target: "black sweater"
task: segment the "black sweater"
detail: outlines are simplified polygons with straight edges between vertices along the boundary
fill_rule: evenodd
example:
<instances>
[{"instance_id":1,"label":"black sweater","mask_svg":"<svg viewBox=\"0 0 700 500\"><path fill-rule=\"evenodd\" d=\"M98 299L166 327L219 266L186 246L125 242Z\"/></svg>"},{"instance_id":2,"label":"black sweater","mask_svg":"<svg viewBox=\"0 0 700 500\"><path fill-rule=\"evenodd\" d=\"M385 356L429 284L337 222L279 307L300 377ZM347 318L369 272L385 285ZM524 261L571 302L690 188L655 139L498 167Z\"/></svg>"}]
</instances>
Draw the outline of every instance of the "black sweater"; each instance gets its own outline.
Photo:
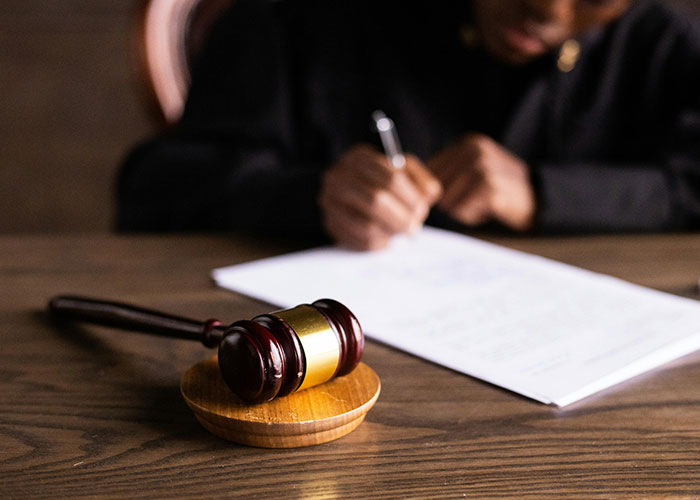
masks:
<instances>
[{"instance_id":1,"label":"black sweater","mask_svg":"<svg viewBox=\"0 0 700 500\"><path fill-rule=\"evenodd\" d=\"M293 0L271 1L239 0L218 23L197 66L183 118L173 131L137 148L124 164L119 181L118 227L123 230L256 230L280 234L321 234L317 197L321 173L345 150L358 142L377 142L370 128L370 112L379 108L393 118L405 149L425 160L470 130L489 135L530 164L538 202L537 231L654 231L700 228L700 35L696 26L655 0L638 0L622 18L607 27L590 31L580 39L582 50L576 67L567 74L556 69L556 53L523 67L511 67L492 59L479 48L465 45L459 30L469 22L468 3L459 0L338 2ZM430 220L440 226L451 222L435 210Z\"/></svg>"}]
</instances>

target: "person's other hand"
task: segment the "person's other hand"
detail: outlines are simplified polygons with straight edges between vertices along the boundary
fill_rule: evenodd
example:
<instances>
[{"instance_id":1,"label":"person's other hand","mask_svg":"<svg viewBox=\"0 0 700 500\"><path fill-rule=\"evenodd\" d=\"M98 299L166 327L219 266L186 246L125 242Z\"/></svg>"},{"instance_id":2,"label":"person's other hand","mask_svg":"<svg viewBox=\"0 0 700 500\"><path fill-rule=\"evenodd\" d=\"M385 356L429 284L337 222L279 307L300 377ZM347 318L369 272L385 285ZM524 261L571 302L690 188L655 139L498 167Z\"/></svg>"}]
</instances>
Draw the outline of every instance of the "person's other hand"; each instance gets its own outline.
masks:
<instances>
[{"instance_id":1,"label":"person's other hand","mask_svg":"<svg viewBox=\"0 0 700 500\"><path fill-rule=\"evenodd\" d=\"M357 145L345 152L334 165L323 174L319 199L325 230L339 245L360 250L374 250L386 247L392 236L399 233L412 233L422 226L431 207L439 197L442 191L439 183L418 158L406 154L406 166L402 169L397 169L389 164L385 155L368 145Z\"/></svg>"},{"instance_id":2,"label":"person's other hand","mask_svg":"<svg viewBox=\"0 0 700 500\"><path fill-rule=\"evenodd\" d=\"M467 134L459 142L442 150L428 162L428 167L443 184L444 194L438 204L439 208L456 220L466 225L475 226L491 220L496 220L515 230L522 231L530 229L533 223L536 206L536 202L527 164L490 138L480 134Z\"/></svg>"}]
</instances>

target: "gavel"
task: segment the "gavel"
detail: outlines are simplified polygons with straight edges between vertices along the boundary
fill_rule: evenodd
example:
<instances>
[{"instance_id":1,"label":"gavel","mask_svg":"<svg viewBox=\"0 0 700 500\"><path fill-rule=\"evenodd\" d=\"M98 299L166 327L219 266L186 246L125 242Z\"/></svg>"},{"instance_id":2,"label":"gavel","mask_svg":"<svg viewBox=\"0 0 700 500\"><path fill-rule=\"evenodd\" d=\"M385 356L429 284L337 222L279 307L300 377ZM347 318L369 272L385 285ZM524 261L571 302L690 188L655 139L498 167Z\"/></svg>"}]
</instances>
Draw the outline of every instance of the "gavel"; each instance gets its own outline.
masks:
<instances>
[{"instance_id":1,"label":"gavel","mask_svg":"<svg viewBox=\"0 0 700 500\"><path fill-rule=\"evenodd\" d=\"M364 346L364 336L357 318L346 306L332 299L322 299L315 302L256 316L251 320L239 320L227 327L215 319L198 321L122 303L71 296L58 296L49 301L49 311L54 318L77 320L118 328L199 341L210 349L218 346L218 364L223 379L232 392L244 402L258 403L321 384L334 378L351 372L360 362Z\"/></svg>"}]
</instances>

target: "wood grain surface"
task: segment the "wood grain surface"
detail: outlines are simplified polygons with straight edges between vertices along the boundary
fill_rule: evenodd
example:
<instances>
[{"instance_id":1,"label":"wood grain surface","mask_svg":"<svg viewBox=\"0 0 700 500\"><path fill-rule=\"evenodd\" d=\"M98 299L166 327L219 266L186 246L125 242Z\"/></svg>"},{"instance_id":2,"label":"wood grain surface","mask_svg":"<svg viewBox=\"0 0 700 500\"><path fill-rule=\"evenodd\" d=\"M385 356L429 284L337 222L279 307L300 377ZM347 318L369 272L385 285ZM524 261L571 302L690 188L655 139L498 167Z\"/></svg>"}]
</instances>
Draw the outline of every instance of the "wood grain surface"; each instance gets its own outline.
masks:
<instances>
[{"instance_id":1,"label":"wood grain surface","mask_svg":"<svg viewBox=\"0 0 700 500\"><path fill-rule=\"evenodd\" d=\"M697 498L700 491L700 354L688 356L564 409L551 408L370 341L362 358L382 379L382 395L361 426L341 439L314 447L280 450L253 448L221 440L201 427L179 393L179 380L188 368L212 353L196 343L86 326L50 324L42 312L48 298L59 293L80 294L126 301L190 317L215 317L232 321L269 311L270 306L212 286L209 269L299 248L292 244L233 237L0 236L0 499L43 498L301 498L305 499L488 498ZM548 239L496 239L501 243L628 279L637 283L696 298L700 272L700 235L651 235Z\"/></svg>"}]
</instances>

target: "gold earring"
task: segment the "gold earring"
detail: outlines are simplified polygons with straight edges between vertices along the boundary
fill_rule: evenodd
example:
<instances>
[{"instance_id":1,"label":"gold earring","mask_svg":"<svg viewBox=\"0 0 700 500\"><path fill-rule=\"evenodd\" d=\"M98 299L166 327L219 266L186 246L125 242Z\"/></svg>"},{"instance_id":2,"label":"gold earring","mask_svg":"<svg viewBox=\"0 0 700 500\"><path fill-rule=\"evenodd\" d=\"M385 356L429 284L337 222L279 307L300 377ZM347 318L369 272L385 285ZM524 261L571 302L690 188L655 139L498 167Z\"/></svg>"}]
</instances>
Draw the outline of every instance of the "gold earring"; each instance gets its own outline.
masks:
<instances>
[{"instance_id":1,"label":"gold earring","mask_svg":"<svg viewBox=\"0 0 700 500\"><path fill-rule=\"evenodd\" d=\"M562 72L567 73L573 70L580 56L581 48L579 42L573 39L569 39L564 42L560 49L557 64L558 69Z\"/></svg>"}]
</instances>

